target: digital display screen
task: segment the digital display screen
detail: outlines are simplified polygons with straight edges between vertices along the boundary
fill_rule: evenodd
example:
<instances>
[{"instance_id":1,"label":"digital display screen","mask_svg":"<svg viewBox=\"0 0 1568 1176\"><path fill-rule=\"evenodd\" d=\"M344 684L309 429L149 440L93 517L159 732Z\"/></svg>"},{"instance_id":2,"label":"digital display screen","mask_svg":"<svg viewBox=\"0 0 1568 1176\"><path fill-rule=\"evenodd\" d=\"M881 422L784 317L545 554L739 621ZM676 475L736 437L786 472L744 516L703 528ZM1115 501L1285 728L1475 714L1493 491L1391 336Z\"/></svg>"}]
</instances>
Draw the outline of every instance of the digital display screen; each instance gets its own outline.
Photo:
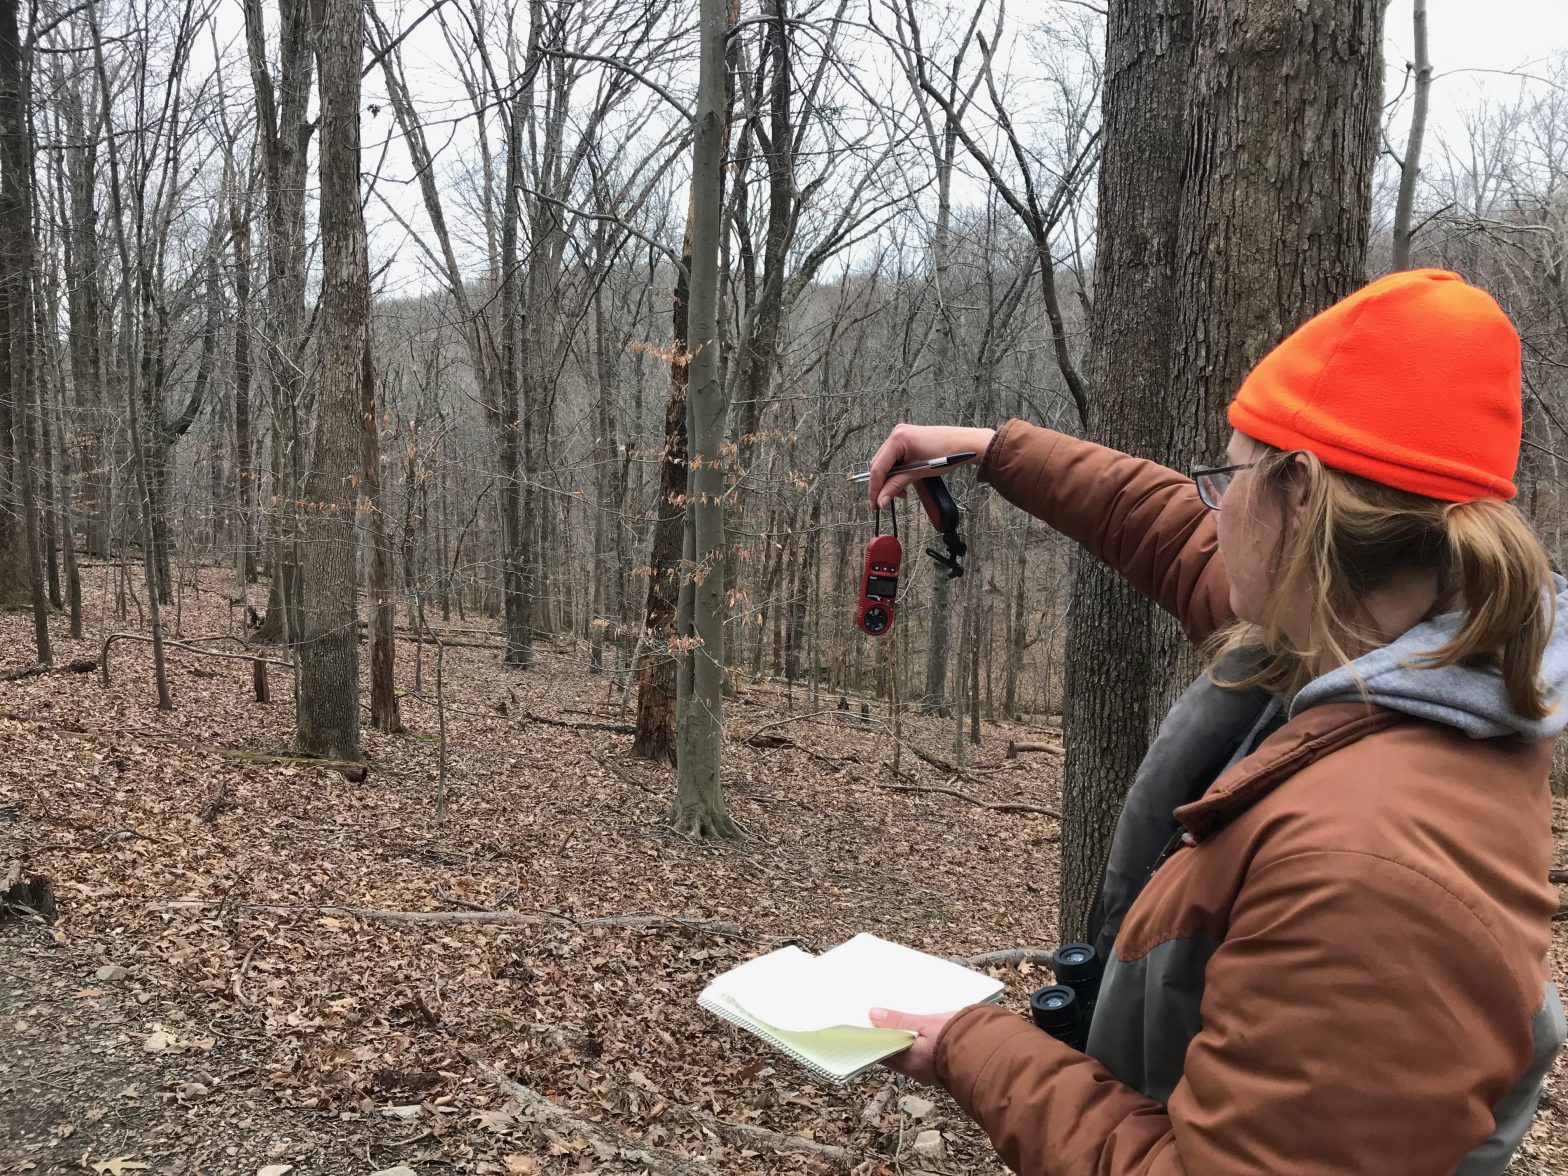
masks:
<instances>
[{"instance_id":1,"label":"digital display screen","mask_svg":"<svg viewBox=\"0 0 1568 1176\"><path fill-rule=\"evenodd\" d=\"M892 598L895 593L897 583L896 579L874 576L867 577L867 591L869 595L887 598Z\"/></svg>"}]
</instances>

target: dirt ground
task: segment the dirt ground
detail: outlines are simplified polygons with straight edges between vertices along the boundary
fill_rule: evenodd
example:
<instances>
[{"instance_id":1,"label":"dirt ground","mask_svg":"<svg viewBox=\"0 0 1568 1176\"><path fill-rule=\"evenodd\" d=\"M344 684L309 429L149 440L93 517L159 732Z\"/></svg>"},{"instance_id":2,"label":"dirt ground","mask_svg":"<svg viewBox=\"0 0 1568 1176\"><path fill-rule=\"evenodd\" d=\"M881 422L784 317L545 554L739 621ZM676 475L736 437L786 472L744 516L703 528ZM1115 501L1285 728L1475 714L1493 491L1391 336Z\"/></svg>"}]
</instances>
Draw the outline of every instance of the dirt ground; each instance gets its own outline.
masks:
<instances>
[{"instance_id":1,"label":"dirt ground","mask_svg":"<svg viewBox=\"0 0 1568 1176\"><path fill-rule=\"evenodd\" d=\"M146 645L116 644L109 690L92 675L56 673L0 685L0 865L14 859L53 880L61 917L53 927L13 920L0 929L0 1172L305 1173L535 1173L701 1169L714 1172L1001 1172L984 1139L945 1098L927 1110L904 1094L930 1095L880 1071L842 1087L817 1081L694 1005L709 976L786 940L816 951L863 930L949 956L1055 942L1056 821L1040 814L993 811L944 794L889 791L884 783L955 787L981 799L1059 805L1059 751L1003 758L1008 737L1056 743L1052 730L989 723L960 780L915 756L952 759L951 724L931 717L907 723L898 779L889 774L894 747L881 717L835 711L784 723L808 708L773 684L744 685L726 707L725 773L731 811L753 834L740 844L694 844L658 823L672 788L666 772L628 757L618 694L575 647L542 645L534 672L505 672L494 649L450 648L445 663L450 772L445 820L436 816L437 743L431 649L399 644L404 735L366 734L370 776L357 784L328 769L238 757L287 753L293 720L286 677L274 672L272 705L253 702L247 664L170 651L174 712L157 712ZM1568 1174L1568 1081L1560 1064L1514 1173ZM221 573L183 591L178 630L189 638L237 631ZM500 1071L595 1129L526 1115L488 1076ZM56 661L91 655L118 625L91 591L88 640L72 643L58 624ZM28 662L29 616L0 614L0 673ZM1029 966L996 970L1015 1008L1044 977ZM1560 924L1553 951L1559 983L1568 988L1568 924ZM939 1155L921 1159L912 1144L924 1131L940 1133ZM1558 809L1559 861L1568 865L1568 808ZM453 618L449 640L485 641ZM409 911L444 921L399 921Z\"/></svg>"}]
</instances>

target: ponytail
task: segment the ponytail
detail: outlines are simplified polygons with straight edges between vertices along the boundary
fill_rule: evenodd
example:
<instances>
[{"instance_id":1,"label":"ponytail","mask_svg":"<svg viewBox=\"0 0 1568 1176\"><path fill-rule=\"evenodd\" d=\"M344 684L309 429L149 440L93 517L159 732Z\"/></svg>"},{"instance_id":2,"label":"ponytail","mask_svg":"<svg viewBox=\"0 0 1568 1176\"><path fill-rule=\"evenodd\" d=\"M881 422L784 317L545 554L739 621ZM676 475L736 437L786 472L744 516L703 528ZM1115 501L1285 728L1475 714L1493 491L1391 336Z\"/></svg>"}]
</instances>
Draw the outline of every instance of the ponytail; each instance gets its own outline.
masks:
<instances>
[{"instance_id":1,"label":"ponytail","mask_svg":"<svg viewBox=\"0 0 1568 1176\"><path fill-rule=\"evenodd\" d=\"M1498 500L1480 500L1447 507L1444 514L1448 545L1448 569L1463 603L1464 621L1456 636L1422 663L1435 668L1483 659L1499 666L1513 710L1526 719L1540 719L1550 712L1539 670L1555 619L1555 597L1548 558L1530 527L1515 506Z\"/></svg>"}]
</instances>

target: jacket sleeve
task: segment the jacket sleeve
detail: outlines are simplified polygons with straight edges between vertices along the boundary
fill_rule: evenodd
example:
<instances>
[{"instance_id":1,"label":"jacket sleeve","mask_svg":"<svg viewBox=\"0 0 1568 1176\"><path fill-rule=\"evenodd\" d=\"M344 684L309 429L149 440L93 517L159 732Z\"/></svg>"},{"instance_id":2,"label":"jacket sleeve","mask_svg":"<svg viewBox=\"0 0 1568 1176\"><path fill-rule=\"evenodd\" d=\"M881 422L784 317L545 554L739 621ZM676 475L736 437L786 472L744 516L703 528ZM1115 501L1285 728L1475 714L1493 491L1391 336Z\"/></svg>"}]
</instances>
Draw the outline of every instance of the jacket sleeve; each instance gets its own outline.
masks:
<instances>
[{"instance_id":1,"label":"jacket sleeve","mask_svg":"<svg viewBox=\"0 0 1568 1176\"><path fill-rule=\"evenodd\" d=\"M1014 419L998 430L978 472L1007 499L1075 541L1174 616L1195 644L1232 619L1227 581L1218 554L1214 513L1203 506L1190 479L1158 464Z\"/></svg>"},{"instance_id":2,"label":"jacket sleeve","mask_svg":"<svg viewBox=\"0 0 1568 1176\"><path fill-rule=\"evenodd\" d=\"M1531 1053L1529 1013L1520 1011L1525 982L1498 965L1497 946L1474 913L1434 879L1369 853L1302 853L1258 868L1233 911L1231 926L1206 968L1201 1030L1187 1050L1183 1078L1165 1107L1118 1082L1103 1066L995 1006L975 1006L951 1020L936 1046L937 1076L988 1133L1006 1163L1025 1176L1126 1176L1261 1172L1309 1176L1401 1176L1449 1172L1493 1130L1492 1110L1523 1072Z\"/></svg>"}]
</instances>

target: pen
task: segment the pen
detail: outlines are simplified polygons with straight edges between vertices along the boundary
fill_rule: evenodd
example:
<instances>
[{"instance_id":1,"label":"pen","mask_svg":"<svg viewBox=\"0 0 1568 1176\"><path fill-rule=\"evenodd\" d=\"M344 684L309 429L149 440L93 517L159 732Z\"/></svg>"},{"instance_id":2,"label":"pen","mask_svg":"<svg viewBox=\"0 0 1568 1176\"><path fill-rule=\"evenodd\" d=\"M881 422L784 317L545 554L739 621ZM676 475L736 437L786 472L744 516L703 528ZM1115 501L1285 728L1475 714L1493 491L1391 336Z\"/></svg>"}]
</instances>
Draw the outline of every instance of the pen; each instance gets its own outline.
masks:
<instances>
[{"instance_id":1,"label":"pen","mask_svg":"<svg viewBox=\"0 0 1568 1176\"><path fill-rule=\"evenodd\" d=\"M945 468L965 462L977 456L976 451L968 451L897 466L888 472L889 477L912 472ZM853 483L862 484L870 480L870 470L850 475L849 481Z\"/></svg>"}]
</instances>

